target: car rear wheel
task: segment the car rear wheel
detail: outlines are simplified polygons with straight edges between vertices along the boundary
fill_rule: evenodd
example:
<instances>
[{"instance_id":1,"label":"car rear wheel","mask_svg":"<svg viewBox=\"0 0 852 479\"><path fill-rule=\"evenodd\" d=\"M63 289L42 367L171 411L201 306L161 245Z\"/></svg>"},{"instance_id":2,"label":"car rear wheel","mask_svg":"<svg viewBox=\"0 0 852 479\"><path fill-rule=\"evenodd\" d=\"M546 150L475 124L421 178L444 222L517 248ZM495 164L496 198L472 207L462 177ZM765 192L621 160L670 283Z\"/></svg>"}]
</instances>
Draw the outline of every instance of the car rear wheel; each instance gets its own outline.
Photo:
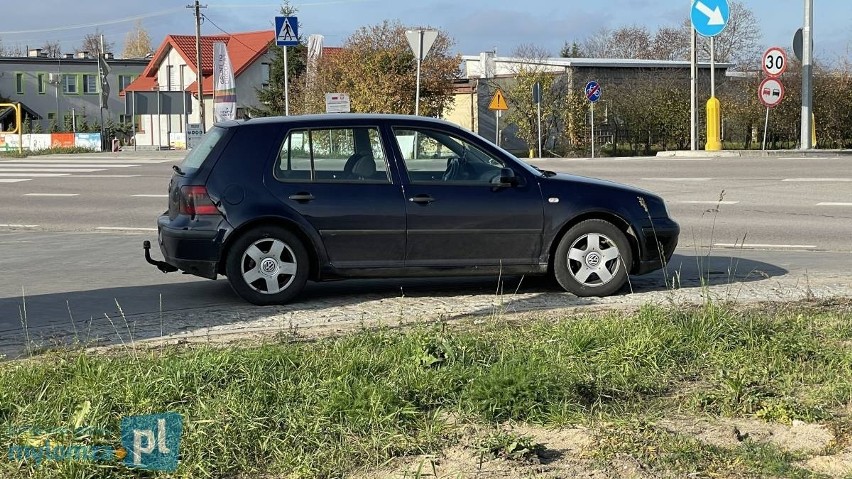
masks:
<instances>
[{"instance_id":1,"label":"car rear wheel","mask_svg":"<svg viewBox=\"0 0 852 479\"><path fill-rule=\"evenodd\" d=\"M623 287L627 280L629 267L632 262L632 254L629 243L624 233L614 225L604 220L593 219L584 221L570 228L562 238L556 250L553 269L555 278L563 289L580 297L611 295Z\"/></svg>"},{"instance_id":2,"label":"car rear wheel","mask_svg":"<svg viewBox=\"0 0 852 479\"><path fill-rule=\"evenodd\" d=\"M269 226L255 229L237 239L229 251L226 261L226 275L234 291L245 300L258 305L282 304L292 299L304 288L309 272L309 263L307 251L301 241L289 231L281 227Z\"/></svg>"}]
</instances>

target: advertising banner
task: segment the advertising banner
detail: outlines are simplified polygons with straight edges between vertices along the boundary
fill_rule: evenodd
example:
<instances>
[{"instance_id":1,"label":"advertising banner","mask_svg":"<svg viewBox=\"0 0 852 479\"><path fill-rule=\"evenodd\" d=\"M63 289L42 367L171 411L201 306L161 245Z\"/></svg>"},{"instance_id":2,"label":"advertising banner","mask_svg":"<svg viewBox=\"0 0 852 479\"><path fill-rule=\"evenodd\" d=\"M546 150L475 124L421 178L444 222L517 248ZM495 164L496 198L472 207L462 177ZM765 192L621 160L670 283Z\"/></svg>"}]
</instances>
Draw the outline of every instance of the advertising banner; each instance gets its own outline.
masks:
<instances>
[{"instance_id":1,"label":"advertising banner","mask_svg":"<svg viewBox=\"0 0 852 479\"><path fill-rule=\"evenodd\" d=\"M235 81L231 63L225 43L217 42L214 45L214 121L218 122L235 119L236 115L236 98Z\"/></svg>"}]
</instances>

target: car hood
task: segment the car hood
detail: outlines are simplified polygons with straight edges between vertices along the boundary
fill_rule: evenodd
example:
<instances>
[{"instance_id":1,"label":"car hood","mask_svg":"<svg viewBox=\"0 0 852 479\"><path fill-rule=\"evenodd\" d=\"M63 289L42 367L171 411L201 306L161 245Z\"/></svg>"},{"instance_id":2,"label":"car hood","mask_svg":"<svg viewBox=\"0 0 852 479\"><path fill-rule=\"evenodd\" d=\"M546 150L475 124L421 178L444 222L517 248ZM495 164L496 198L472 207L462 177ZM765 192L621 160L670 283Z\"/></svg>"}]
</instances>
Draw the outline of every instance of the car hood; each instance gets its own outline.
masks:
<instances>
[{"instance_id":1,"label":"car hood","mask_svg":"<svg viewBox=\"0 0 852 479\"><path fill-rule=\"evenodd\" d=\"M636 187L608 180L561 173L557 174L546 178L546 181L553 182L557 185L561 184L572 185L576 187L580 187L599 188L617 190L622 193L634 195L649 196L657 199L659 196L647 190Z\"/></svg>"}]
</instances>

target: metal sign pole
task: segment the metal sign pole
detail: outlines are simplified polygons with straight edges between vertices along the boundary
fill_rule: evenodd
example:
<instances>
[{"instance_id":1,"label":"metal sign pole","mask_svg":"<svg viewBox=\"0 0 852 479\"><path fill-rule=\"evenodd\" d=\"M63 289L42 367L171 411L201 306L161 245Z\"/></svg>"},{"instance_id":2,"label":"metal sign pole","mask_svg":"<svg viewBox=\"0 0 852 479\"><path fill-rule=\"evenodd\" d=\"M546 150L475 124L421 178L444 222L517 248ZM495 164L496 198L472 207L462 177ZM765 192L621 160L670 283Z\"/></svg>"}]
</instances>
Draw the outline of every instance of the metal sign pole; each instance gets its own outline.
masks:
<instances>
[{"instance_id":1,"label":"metal sign pole","mask_svg":"<svg viewBox=\"0 0 852 479\"><path fill-rule=\"evenodd\" d=\"M287 46L283 46L284 52L284 84L285 106L285 116L289 116L289 103L288 80L288 61Z\"/></svg>"},{"instance_id":2,"label":"metal sign pole","mask_svg":"<svg viewBox=\"0 0 852 479\"><path fill-rule=\"evenodd\" d=\"M495 136L495 141L498 146L500 145L499 136L499 122L501 110L495 110L496 119Z\"/></svg>"},{"instance_id":3,"label":"metal sign pole","mask_svg":"<svg viewBox=\"0 0 852 479\"><path fill-rule=\"evenodd\" d=\"M421 66L423 55L423 42L424 30L418 30L418 46L416 78L416 87L415 110L415 115L419 117L419 108L420 88Z\"/></svg>"},{"instance_id":4,"label":"metal sign pole","mask_svg":"<svg viewBox=\"0 0 852 479\"><path fill-rule=\"evenodd\" d=\"M595 134L594 111L594 101L591 105L591 158L594 159L595 157Z\"/></svg>"},{"instance_id":5,"label":"metal sign pole","mask_svg":"<svg viewBox=\"0 0 852 479\"><path fill-rule=\"evenodd\" d=\"M690 147L691 151L697 151L697 140L698 136L697 129L697 54L697 35L696 30L692 27L690 27L691 33L691 74L691 106L690 121L691 125L690 130Z\"/></svg>"},{"instance_id":6,"label":"metal sign pole","mask_svg":"<svg viewBox=\"0 0 852 479\"><path fill-rule=\"evenodd\" d=\"M711 74L711 98L715 98L715 37L710 37L710 52Z\"/></svg>"},{"instance_id":7,"label":"metal sign pole","mask_svg":"<svg viewBox=\"0 0 852 479\"><path fill-rule=\"evenodd\" d=\"M768 106L766 110L765 124L763 138L763 145L761 149L766 150L767 133L768 127L769 112L770 108Z\"/></svg>"},{"instance_id":8,"label":"metal sign pole","mask_svg":"<svg viewBox=\"0 0 852 479\"><path fill-rule=\"evenodd\" d=\"M543 157L542 150L541 127L541 106L540 101L537 106L538 126L538 157L541 158Z\"/></svg>"}]
</instances>

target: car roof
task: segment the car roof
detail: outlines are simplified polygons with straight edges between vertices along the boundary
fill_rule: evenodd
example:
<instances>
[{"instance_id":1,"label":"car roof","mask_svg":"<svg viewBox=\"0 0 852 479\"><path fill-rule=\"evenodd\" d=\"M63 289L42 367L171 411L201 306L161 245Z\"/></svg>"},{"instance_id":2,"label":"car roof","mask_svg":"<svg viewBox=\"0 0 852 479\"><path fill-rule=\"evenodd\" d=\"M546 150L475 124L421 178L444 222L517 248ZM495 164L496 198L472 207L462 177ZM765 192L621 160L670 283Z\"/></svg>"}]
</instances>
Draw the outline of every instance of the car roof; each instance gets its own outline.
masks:
<instances>
[{"instance_id":1,"label":"car roof","mask_svg":"<svg viewBox=\"0 0 852 479\"><path fill-rule=\"evenodd\" d=\"M436 126L452 126L458 128L456 124L440 119L422 116L395 114L361 113L327 113L325 114L318 114L262 117L243 120L235 120L222 122L215 125L226 128L237 126L243 124L277 124L286 125L296 123L305 123L320 124L330 121L338 122L342 120L345 121L356 121L360 122L367 121L415 122L423 124L432 124Z\"/></svg>"}]
</instances>

